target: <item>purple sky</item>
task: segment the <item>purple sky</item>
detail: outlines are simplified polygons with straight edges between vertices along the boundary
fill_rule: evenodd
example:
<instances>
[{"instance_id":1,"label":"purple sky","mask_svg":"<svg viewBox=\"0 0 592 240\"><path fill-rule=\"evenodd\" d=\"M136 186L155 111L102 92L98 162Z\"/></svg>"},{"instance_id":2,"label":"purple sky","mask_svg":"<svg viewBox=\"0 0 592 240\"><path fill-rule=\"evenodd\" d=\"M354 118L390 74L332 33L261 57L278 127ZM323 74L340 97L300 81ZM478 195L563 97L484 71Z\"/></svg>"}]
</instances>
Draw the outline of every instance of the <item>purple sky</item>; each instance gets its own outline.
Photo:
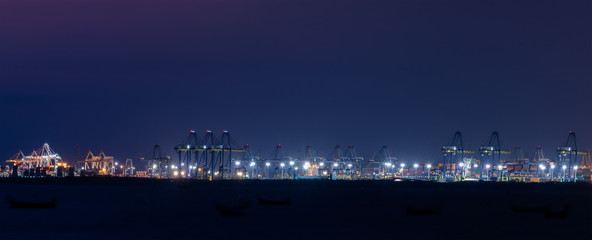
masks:
<instances>
[{"instance_id":1,"label":"purple sky","mask_svg":"<svg viewBox=\"0 0 592 240\"><path fill-rule=\"evenodd\" d=\"M569 130L577 131L580 149L592 148L592 3L588 1L283 1L159 1L153 0L131 1L49 1L5 0L0 2L0 157L7 159L19 149L28 152L46 142L70 160L78 143L82 152L103 150L121 160L150 153L152 145L159 143L167 153L173 154L172 147L182 141L189 129L214 131L229 130L239 142L268 158L276 144L282 143L286 151L295 155L304 150L306 144L313 144L319 154L328 154L335 144L355 145L359 153L369 158L383 145L389 146L395 155L404 161L440 161L440 146L450 141L455 131L463 131L465 143L476 148L487 141L492 131L497 130L508 149L519 145L532 154L537 145L542 145L548 155L554 156L554 149L564 141Z\"/></svg>"}]
</instances>

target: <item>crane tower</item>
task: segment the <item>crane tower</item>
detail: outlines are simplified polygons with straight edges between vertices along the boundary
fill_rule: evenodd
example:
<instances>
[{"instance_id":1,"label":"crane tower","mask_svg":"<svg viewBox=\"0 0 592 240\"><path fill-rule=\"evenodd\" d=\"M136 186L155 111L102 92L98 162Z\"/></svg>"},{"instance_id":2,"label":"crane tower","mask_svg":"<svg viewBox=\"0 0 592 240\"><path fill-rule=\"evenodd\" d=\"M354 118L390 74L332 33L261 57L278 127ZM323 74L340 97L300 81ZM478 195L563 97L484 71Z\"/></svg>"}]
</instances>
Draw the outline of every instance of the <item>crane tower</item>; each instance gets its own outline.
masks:
<instances>
[{"instance_id":1,"label":"crane tower","mask_svg":"<svg viewBox=\"0 0 592 240\"><path fill-rule=\"evenodd\" d=\"M491 135L487 144L482 146L479 148L482 173L486 173L488 177L490 172L495 168L495 164L502 164L501 157L502 154L510 154L511 152L507 150L502 149L501 141L498 132L494 131Z\"/></svg>"}]
</instances>

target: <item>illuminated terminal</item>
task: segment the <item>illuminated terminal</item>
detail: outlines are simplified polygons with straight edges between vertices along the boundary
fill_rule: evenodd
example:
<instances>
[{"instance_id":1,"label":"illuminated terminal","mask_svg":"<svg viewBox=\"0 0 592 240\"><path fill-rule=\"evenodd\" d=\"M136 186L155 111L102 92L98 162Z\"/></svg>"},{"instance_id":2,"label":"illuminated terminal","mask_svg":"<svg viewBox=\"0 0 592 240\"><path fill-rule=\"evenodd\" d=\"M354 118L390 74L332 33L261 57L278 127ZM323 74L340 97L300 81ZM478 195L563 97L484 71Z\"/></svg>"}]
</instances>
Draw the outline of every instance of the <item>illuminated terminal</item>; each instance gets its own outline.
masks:
<instances>
[{"instance_id":1,"label":"illuminated terminal","mask_svg":"<svg viewBox=\"0 0 592 240\"><path fill-rule=\"evenodd\" d=\"M231 179L286 180L313 179L342 180L403 180L449 182L472 181L519 182L565 182L590 181L590 169L592 164L589 151L578 151L574 132L570 132L566 141L556 149L557 154L555 159L547 158L541 146L537 146L534 156L529 159L518 145L512 153L504 146L498 132L493 132L486 143L479 147L477 152L465 148L461 132L456 132L450 142L441 148L442 160L425 163L400 161L386 146L382 146L371 158L367 159L358 155L353 145L349 145L344 152L338 144L328 156L319 156L311 144L305 145L304 154L300 156L290 156L284 152L281 144L277 144L268 158L252 154L249 145L239 145L226 130L217 138L212 131L206 131L202 139L193 129L183 141L174 148L177 153L177 157L163 156L159 145L155 145L151 157L139 157L136 161L147 165L144 171L136 171L133 159L126 159L122 165L113 157L101 152L96 156L90 149L85 158L79 161L72 161L70 165L46 143L40 148L27 155L20 151L7 161L10 165L2 169L2 176L23 177L65 177L106 176L171 179L227 180Z\"/></svg>"}]
</instances>

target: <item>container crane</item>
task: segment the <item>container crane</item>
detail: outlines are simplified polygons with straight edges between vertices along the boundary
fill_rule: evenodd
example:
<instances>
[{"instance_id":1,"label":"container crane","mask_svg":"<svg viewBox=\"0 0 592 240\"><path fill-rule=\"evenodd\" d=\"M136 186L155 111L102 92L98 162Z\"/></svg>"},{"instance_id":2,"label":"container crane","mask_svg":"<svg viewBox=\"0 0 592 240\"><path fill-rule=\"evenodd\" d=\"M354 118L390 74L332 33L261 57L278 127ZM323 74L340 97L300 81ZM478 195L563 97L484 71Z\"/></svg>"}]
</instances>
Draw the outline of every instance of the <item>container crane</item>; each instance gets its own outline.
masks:
<instances>
[{"instance_id":1,"label":"container crane","mask_svg":"<svg viewBox=\"0 0 592 240\"><path fill-rule=\"evenodd\" d=\"M441 147L441 152L443 153L444 165L443 163L442 176L445 177L451 177L456 176L457 169L456 166L462 165L464 166L465 153L474 153L474 151L465 149L463 144L462 135L461 131L456 131L451 141L446 145Z\"/></svg>"},{"instance_id":2,"label":"container crane","mask_svg":"<svg viewBox=\"0 0 592 240\"><path fill-rule=\"evenodd\" d=\"M575 173L578 167L582 166L577 166L578 160L578 155L584 156L587 153L583 151L578 151L575 132L570 131L568 136L566 140L563 145L557 148L558 162L564 169L564 165L567 177L572 176L572 172L574 172L574 181L576 177Z\"/></svg>"},{"instance_id":3,"label":"container crane","mask_svg":"<svg viewBox=\"0 0 592 240\"><path fill-rule=\"evenodd\" d=\"M489 173L495 169L495 164L501 164L497 167L502 166L501 155L504 154L511 154L511 152L502 148L501 141L498 132L494 131L491 135L487 144L480 147L479 150L481 159L480 160L482 173L486 173L487 178L489 178ZM501 171L498 167L498 171L501 172Z\"/></svg>"}]
</instances>

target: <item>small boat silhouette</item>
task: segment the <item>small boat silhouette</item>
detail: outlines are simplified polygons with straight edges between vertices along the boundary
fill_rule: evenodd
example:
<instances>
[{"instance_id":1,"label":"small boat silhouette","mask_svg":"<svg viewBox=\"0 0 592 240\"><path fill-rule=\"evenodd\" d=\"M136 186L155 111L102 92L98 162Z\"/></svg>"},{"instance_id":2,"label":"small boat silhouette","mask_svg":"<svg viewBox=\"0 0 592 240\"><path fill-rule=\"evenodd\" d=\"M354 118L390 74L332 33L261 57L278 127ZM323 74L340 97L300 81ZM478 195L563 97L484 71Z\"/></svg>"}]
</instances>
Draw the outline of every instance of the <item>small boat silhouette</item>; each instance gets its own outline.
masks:
<instances>
[{"instance_id":1,"label":"small boat silhouette","mask_svg":"<svg viewBox=\"0 0 592 240\"><path fill-rule=\"evenodd\" d=\"M290 205L291 203L291 198L289 195L288 197L282 198L261 197L257 197L257 199L261 205Z\"/></svg>"},{"instance_id":2,"label":"small boat silhouette","mask_svg":"<svg viewBox=\"0 0 592 240\"><path fill-rule=\"evenodd\" d=\"M548 210L548 206L522 206L510 205L512 212L517 213L544 213Z\"/></svg>"},{"instance_id":3,"label":"small boat silhouette","mask_svg":"<svg viewBox=\"0 0 592 240\"><path fill-rule=\"evenodd\" d=\"M19 201L12 199L9 196L8 201L9 203L11 208L20 208L41 209L54 209L56 206L57 199L55 197L50 200L51 201L41 202L35 202Z\"/></svg>"},{"instance_id":4,"label":"small boat silhouette","mask_svg":"<svg viewBox=\"0 0 592 240\"><path fill-rule=\"evenodd\" d=\"M553 211L549 209L544 213L544 215L546 218L555 219L563 219L567 217L569 211L569 207L568 205L564 205L563 208L557 211Z\"/></svg>"},{"instance_id":5,"label":"small boat silhouette","mask_svg":"<svg viewBox=\"0 0 592 240\"><path fill-rule=\"evenodd\" d=\"M216 204L216 208L221 216L242 216L247 215L247 211L251 204L250 201L242 201L237 205L233 206L225 205L218 203Z\"/></svg>"},{"instance_id":6,"label":"small boat silhouette","mask_svg":"<svg viewBox=\"0 0 592 240\"><path fill-rule=\"evenodd\" d=\"M440 214L441 210L439 207L432 206L432 207L409 206L408 207L407 205L406 210L407 214L411 216L421 216L436 215Z\"/></svg>"}]
</instances>

